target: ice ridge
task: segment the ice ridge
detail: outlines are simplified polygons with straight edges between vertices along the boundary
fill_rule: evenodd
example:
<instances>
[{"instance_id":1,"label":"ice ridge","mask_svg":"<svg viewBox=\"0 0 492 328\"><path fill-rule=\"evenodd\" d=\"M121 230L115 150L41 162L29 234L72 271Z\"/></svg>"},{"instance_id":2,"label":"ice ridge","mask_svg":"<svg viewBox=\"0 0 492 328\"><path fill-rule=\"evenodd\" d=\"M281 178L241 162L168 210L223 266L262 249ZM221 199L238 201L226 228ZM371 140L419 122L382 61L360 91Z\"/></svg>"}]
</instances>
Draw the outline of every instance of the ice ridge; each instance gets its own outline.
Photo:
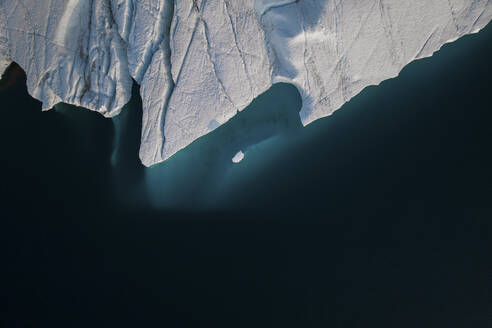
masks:
<instances>
[{"instance_id":1,"label":"ice ridge","mask_svg":"<svg viewBox=\"0 0 492 328\"><path fill-rule=\"evenodd\" d=\"M26 71L28 92L43 103L42 108L46 111L61 101L96 111L107 117L117 115L130 98L133 78L139 85L143 104L143 115L140 157L143 164L149 166L165 160L197 139L225 123L276 82L287 82L297 86L303 101L299 119L304 125L331 114L366 87L396 76L405 65L417 59L430 56L443 45L464 35L477 32L492 20L492 2L486 0L182 0L0 0L0 74L14 60Z\"/></svg>"}]
</instances>

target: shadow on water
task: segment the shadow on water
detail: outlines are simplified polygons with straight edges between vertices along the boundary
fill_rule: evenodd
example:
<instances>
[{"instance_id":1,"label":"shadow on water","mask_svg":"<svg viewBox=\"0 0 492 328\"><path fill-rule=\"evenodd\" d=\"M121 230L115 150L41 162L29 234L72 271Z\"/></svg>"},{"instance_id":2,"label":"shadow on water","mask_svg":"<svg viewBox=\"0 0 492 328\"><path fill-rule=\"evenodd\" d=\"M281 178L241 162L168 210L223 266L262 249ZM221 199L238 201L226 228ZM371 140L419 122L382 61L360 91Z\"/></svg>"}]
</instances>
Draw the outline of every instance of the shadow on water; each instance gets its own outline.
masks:
<instances>
[{"instance_id":1,"label":"shadow on water","mask_svg":"<svg viewBox=\"0 0 492 328\"><path fill-rule=\"evenodd\" d=\"M121 112L118 116L112 118L113 126L113 142L111 159L113 187L116 197L120 202L124 202L125 206L138 207L144 207L149 206L148 201L147 191L144 184L144 178L145 168L141 163L139 157L139 152L142 124L142 102L140 97L138 84L134 81L132 91L132 97L129 103L125 105Z\"/></svg>"},{"instance_id":2,"label":"shadow on water","mask_svg":"<svg viewBox=\"0 0 492 328\"><path fill-rule=\"evenodd\" d=\"M63 116L69 129L75 134L80 152L89 158L101 161L103 167L110 165L109 172L105 172L107 181L108 203L118 207L133 208L139 208L150 206L144 182L144 173L145 168L141 163L138 155L140 143L142 115L142 102L140 97L138 84L133 82L131 101L123 107L120 114L110 119L105 119L98 113L79 107L62 103L55 105L54 111Z\"/></svg>"},{"instance_id":3,"label":"shadow on water","mask_svg":"<svg viewBox=\"0 0 492 328\"><path fill-rule=\"evenodd\" d=\"M14 88L21 88L26 82L26 77L25 73L21 67L17 63L13 62L6 68L1 77L0 82L0 91L8 90Z\"/></svg>"},{"instance_id":4,"label":"shadow on water","mask_svg":"<svg viewBox=\"0 0 492 328\"><path fill-rule=\"evenodd\" d=\"M2 142L2 199L18 209L21 214L23 209L34 211L49 208L53 210L53 215L68 215L75 212L82 212L105 204L110 201L109 157L111 145L111 123L101 118L99 114L81 108L58 106L59 111L53 110L41 112L41 103L28 95L24 72L14 63L5 75L4 90L0 90L1 119L0 138Z\"/></svg>"}]
</instances>

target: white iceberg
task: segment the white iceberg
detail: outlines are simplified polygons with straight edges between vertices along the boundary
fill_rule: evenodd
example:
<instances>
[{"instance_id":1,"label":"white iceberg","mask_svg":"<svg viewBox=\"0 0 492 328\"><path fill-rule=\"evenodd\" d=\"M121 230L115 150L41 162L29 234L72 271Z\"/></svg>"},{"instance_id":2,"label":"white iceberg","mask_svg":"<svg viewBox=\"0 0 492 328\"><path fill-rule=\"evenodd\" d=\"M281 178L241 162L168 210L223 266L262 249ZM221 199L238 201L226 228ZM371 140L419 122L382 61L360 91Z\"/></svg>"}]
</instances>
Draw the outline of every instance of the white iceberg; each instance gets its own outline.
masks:
<instances>
[{"instance_id":1,"label":"white iceberg","mask_svg":"<svg viewBox=\"0 0 492 328\"><path fill-rule=\"evenodd\" d=\"M484 0L207 0L0 0L0 74L13 60L26 71L29 94L43 102L43 109L47 110L60 102L82 106L99 112L107 117L116 116L131 96L132 79L139 83L143 104L143 124L140 153L143 164L149 166L165 160L195 140L225 123L275 82L288 82L296 86L304 102L299 116L304 125L331 114L366 87L396 76L410 61L430 56L444 44L467 34L478 32L492 19L492 2Z\"/></svg>"},{"instance_id":2,"label":"white iceberg","mask_svg":"<svg viewBox=\"0 0 492 328\"><path fill-rule=\"evenodd\" d=\"M242 151L238 151L234 156L232 159L232 162L237 164L237 163L241 162L244 158L244 153Z\"/></svg>"}]
</instances>

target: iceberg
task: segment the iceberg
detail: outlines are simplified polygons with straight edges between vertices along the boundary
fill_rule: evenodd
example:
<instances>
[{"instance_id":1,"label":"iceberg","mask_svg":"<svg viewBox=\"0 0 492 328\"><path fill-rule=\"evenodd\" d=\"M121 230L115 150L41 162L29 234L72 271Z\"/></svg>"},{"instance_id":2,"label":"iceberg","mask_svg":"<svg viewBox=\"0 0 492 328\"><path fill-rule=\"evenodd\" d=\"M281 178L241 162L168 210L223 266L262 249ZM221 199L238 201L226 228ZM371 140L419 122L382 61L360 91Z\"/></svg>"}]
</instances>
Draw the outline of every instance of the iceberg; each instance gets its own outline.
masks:
<instances>
[{"instance_id":1,"label":"iceberg","mask_svg":"<svg viewBox=\"0 0 492 328\"><path fill-rule=\"evenodd\" d=\"M224 124L275 83L282 82L291 83L299 90L303 103L299 114L303 126L330 115L366 87L397 76L404 66L415 60L430 56L443 45L467 34L478 32L492 20L492 2L487 0L254 0L0 0L0 74L14 61L26 71L28 92L42 102L44 111L61 102L81 106L98 112L107 117L114 117L130 99L133 80L139 84L143 108L140 160L147 166L162 162L197 139Z\"/></svg>"},{"instance_id":2,"label":"iceberg","mask_svg":"<svg viewBox=\"0 0 492 328\"><path fill-rule=\"evenodd\" d=\"M241 162L244 158L244 153L241 151L239 151L233 156L232 161L232 162L237 164L237 163Z\"/></svg>"}]
</instances>

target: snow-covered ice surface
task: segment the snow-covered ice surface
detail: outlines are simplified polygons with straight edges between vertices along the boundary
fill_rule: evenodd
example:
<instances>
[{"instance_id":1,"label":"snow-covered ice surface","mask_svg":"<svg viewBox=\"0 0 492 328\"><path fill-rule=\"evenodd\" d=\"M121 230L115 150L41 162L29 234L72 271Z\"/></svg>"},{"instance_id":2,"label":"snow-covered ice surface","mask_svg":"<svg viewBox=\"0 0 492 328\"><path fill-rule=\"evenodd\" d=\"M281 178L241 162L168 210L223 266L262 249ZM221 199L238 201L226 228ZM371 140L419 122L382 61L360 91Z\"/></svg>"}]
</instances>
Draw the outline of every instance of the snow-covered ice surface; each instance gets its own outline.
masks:
<instances>
[{"instance_id":1,"label":"snow-covered ice surface","mask_svg":"<svg viewBox=\"0 0 492 328\"><path fill-rule=\"evenodd\" d=\"M296 86L304 102L299 117L304 125L331 114L367 86L378 84L384 80L397 76L404 66L416 59L430 56L444 44L467 34L478 32L492 19L492 1L485 0L207 0L0 0L0 74L14 60L26 71L29 94L42 101L45 111L60 102L82 106L99 112L108 118L117 115L131 97L132 77L139 85L143 103L143 120L140 155L143 164L149 166L165 160L195 140L225 123L275 82L288 82Z\"/></svg>"}]
</instances>

